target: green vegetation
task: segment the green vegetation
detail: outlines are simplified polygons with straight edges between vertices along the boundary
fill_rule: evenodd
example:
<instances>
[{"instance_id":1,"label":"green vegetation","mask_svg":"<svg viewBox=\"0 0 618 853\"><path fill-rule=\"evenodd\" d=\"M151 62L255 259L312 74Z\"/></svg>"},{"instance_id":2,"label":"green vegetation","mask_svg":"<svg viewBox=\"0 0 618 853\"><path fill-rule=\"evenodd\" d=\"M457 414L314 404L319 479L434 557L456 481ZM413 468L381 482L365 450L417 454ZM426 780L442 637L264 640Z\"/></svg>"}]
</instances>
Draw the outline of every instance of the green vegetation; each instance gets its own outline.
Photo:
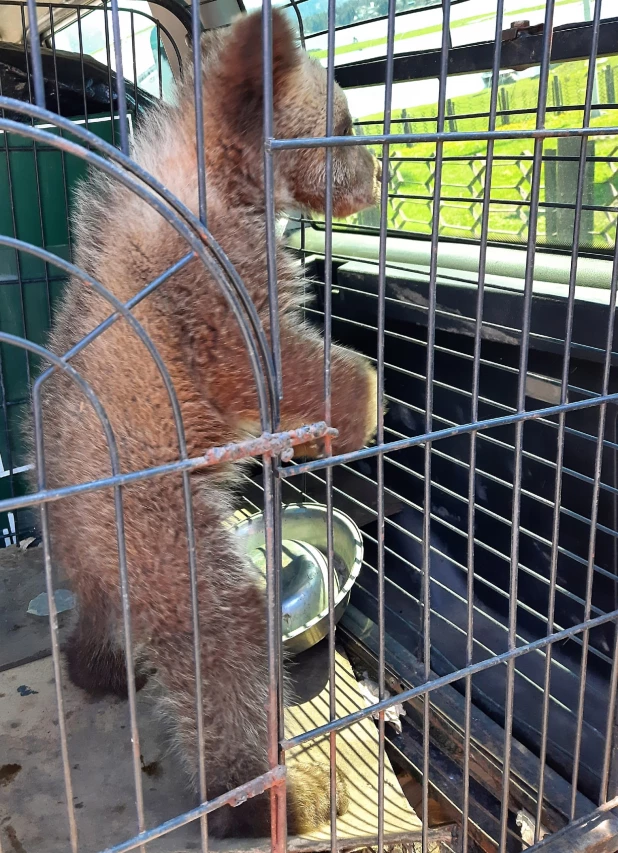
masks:
<instances>
[{"instance_id":1,"label":"green vegetation","mask_svg":"<svg viewBox=\"0 0 618 853\"><path fill-rule=\"evenodd\" d=\"M486 170L487 143L483 141L445 142L441 192L442 200L440 234L453 237L479 239ZM494 145L494 160L491 179L490 239L519 242L527 240L528 214L531 187L533 139L501 140ZM389 224L391 228L421 234L430 234L435 165L435 142L390 144L391 172ZM538 235L539 243L569 246L572 240L573 214L568 209L545 207L543 203L574 204L580 145L579 138L547 139L543 148ZM608 249L614 244L618 211L618 140L608 134L588 142L588 158L612 158L608 161L588 160L583 204L603 208L582 213L582 244L595 249ZM553 67L550 75L549 106L565 109L548 112L546 126L552 128L582 126L588 62L572 62ZM532 129L535 125L539 77L505 83L499 89L499 110L522 110L522 114L498 116L496 129ZM448 101L446 131L487 131L490 89ZM393 111L393 133L436 133L437 104L413 108ZM618 57L601 61L597 68L597 98L600 105L616 103L618 87ZM593 112L591 126L618 126L618 110L602 106ZM364 118L356 132L366 134L383 133L382 115ZM361 214L354 220L357 224L377 225L377 212L373 210ZM571 159L564 161L552 159L556 156Z\"/></svg>"}]
</instances>

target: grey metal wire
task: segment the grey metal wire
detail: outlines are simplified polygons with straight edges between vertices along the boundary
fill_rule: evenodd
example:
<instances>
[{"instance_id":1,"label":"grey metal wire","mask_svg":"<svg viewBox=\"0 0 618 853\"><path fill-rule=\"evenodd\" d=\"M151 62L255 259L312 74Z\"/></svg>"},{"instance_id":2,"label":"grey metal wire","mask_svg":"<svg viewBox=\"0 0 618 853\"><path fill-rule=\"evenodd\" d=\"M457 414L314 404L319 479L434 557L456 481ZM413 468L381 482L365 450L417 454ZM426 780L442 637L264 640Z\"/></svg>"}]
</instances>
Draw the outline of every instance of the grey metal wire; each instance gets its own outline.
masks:
<instances>
[{"instance_id":1,"label":"grey metal wire","mask_svg":"<svg viewBox=\"0 0 618 853\"><path fill-rule=\"evenodd\" d=\"M324 360L323 364L324 386L324 408L326 421L330 423L332 415L332 387L331 364L332 330L332 251L333 229L333 150L326 146L325 153L325 248L324 302ZM329 664L329 721L334 721L337 713L336 704L335 614L335 592L333 518L333 473L331 468L326 471L326 513L328 596L328 615L329 629L328 642ZM332 136L334 128L334 97L335 23L336 7L335 0L328 0L327 73L325 137ZM330 782L330 839L331 853L337 853L337 769L336 732L331 732L329 736ZM325 454L331 456L332 446L329 440L325 445Z\"/></svg>"},{"instance_id":2,"label":"grey metal wire","mask_svg":"<svg viewBox=\"0 0 618 853\"><path fill-rule=\"evenodd\" d=\"M193 64L194 101L196 129L196 145L198 188L199 212L200 221L205 225L207 224L206 171L205 159L203 97L202 56L201 41L202 28L200 7L198 0L191 0L192 42ZM200 778L203 773L200 768Z\"/></svg>"},{"instance_id":3,"label":"grey metal wire","mask_svg":"<svg viewBox=\"0 0 618 853\"><path fill-rule=\"evenodd\" d=\"M167 835L184 826L226 805L240 804L246 799L281 786L281 782L285 779L285 767L276 767L257 778L231 791L182 814L160 824L156 827L124 842L105 849L100 853L126 853L152 841Z\"/></svg>"},{"instance_id":4,"label":"grey metal wire","mask_svg":"<svg viewBox=\"0 0 618 853\"><path fill-rule=\"evenodd\" d=\"M489 190L491 186L494 152L494 143L490 140L487 144L485 178L485 190L482 214L477 303L475 323L474 354L472 382L472 396L470 416L472 421L478 420L481 355L481 339L490 206ZM468 496L467 632L466 641L466 662L468 666L473 662L474 644L474 573L476 506L476 471L477 433L473 432L470 437ZM462 853L468 853L469 841L470 754L471 735L472 679L467 676L465 687L464 751L463 778L464 787L462 809ZM494 61L492 75L488 129L495 130L500 66L501 35L503 24L504 0L497 0L496 16Z\"/></svg>"},{"instance_id":5,"label":"grey metal wire","mask_svg":"<svg viewBox=\"0 0 618 853\"><path fill-rule=\"evenodd\" d=\"M380 205L378 279L377 357L376 361L377 383L376 441L380 444L384 443L385 393L384 383L385 379L384 358L386 307L386 270L387 226L389 207L390 148L384 144L382 152L382 179ZM377 561L378 583L378 626L379 638L378 661L378 697L381 701L385 696L385 567L385 507L384 456L378 456L376 474L377 502ZM388 134L391 128L393 83L393 64L395 33L396 0L389 0L387 31L387 75L385 83L384 118L383 131ZM379 753L378 758L378 853L384 852L385 743L385 717L382 711L378 718ZM422 838L422 844L426 844L426 838Z\"/></svg>"},{"instance_id":6,"label":"grey metal wire","mask_svg":"<svg viewBox=\"0 0 618 853\"><path fill-rule=\"evenodd\" d=\"M454 683L459 680L501 665L535 651L544 649L552 643L556 644L582 632L615 621L618 617L618 608L585 622L581 622L545 637L521 645L488 659L477 662L464 670L460 670L435 678L416 687L375 703L361 710L346 715L331 723L326 723L309 731L291 738L286 738L282 743L282 747L286 750L347 727L380 711Z\"/></svg>"},{"instance_id":7,"label":"grey metal wire","mask_svg":"<svg viewBox=\"0 0 618 853\"><path fill-rule=\"evenodd\" d=\"M607 713L607 720L601 782L601 794L600 798L601 804L605 804L610 798L610 775L613 771L614 777L611 781L615 789L616 779L616 767L612 760L612 754L616 749L616 712L618 685L618 632L616 632L614 642L614 657L609 687L609 699Z\"/></svg>"},{"instance_id":8,"label":"grey metal wire","mask_svg":"<svg viewBox=\"0 0 618 853\"><path fill-rule=\"evenodd\" d=\"M196 131L196 149L198 192L198 206L200 223L207 227L206 173L203 104L202 52L201 47L201 13L198 0L192 0L191 7L194 99ZM194 631L193 636L193 648L196 677L196 713L198 784L201 803L208 801L206 770L206 759L204 749L203 687L202 674L202 652L197 584L197 564L194 533L191 525L192 532L188 542L191 559L191 602ZM202 853L208 853L208 824L206 812L200 818L200 829ZM161 81L161 51L159 30L157 30L158 64Z\"/></svg>"},{"instance_id":9,"label":"grey metal wire","mask_svg":"<svg viewBox=\"0 0 618 853\"><path fill-rule=\"evenodd\" d=\"M602 471L603 453L602 440L605 428L607 409L606 403L599 406L598 436L594 462L594 480L591 503L591 519L586 580L586 602L584 612L584 620L589 619L592 601L593 573L599 503L600 480ZM582 733L590 631L586 629L583 635L583 642L578 700L578 717L573 756L573 773L572 782L573 790L577 790ZM606 355L603 369L602 390L609 388L612 343L614 335L614 319L618 289L618 239L615 249L610 292L609 313L606 334ZM573 795L570 815L574 816L575 800Z\"/></svg>"},{"instance_id":10,"label":"grey metal wire","mask_svg":"<svg viewBox=\"0 0 618 853\"><path fill-rule=\"evenodd\" d=\"M525 383L528 366L529 342L537 233L538 207L540 198L542 153L543 140L537 137L534 144L533 163L531 186L531 202L527 241L522 324L522 331L517 394L517 410L524 413L526 396ZM516 646L516 635L518 600L519 546L519 534L521 503L523 434L524 421L518 421L515 425L515 455L513 487L511 554L509 597L509 649ZM500 853L506 853L509 804L514 698L514 659L507 664L505 708L505 730L500 840ZM554 0L547 0L546 6L537 105L536 129L544 128L553 26Z\"/></svg>"},{"instance_id":11,"label":"grey metal wire","mask_svg":"<svg viewBox=\"0 0 618 853\"><path fill-rule=\"evenodd\" d=\"M271 769L283 762L285 757L280 745L283 734L283 659L280 597L281 583L281 506L280 483L274 474L280 463L264 457L265 518L267 569L267 617L269 690L268 695L268 758ZM264 173L266 253L271 349L274 378L274 393L271 398L273 428L278 429L280 422L280 402L283 397L281 351L278 306L276 220L274 178L274 158L267 141L274 137L273 41L271 0L264 0L262 10L262 41ZM284 786L271 790L271 846L274 853L284 853L287 845L286 792Z\"/></svg>"},{"instance_id":12,"label":"grey metal wire","mask_svg":"<svg viewBox=\"0 0 618 853\"><path fill-rule=\"evenodd\" d=\"M344 147L358 145L372 146L392 143L457 142L500 140L538 140L542 139L608 135L613 136L618 134L618 126L593 126L585 128L537 128L526 130L510 128L491 131L447 131L427 133L373 134L360 137L334 136L327 138L304 137L300 138L280 138L269 140L267 144L272 151L283 150L317 148L322 147L326 144L330 147Z\"/></svg>"},{"instance_id":13,"label":"grey metal wire","mask_svg":"<svg viewBox=\"0 0 618 853\"><path fill-rule=\"evenodd\" d=\"M53 584L50 544L47 517L47 506L41 506L42 537L44 552L44 563L51 632L51 640L61 753L69 827L70 844L72 853L78 853L78 840L73 793L62 688L62 681L58 635L58 623ZM36 346L28 342L0 332L0 339L19 347L33 351L52 362L56 368L62 369L77 383L95 410L103 427L108 444L112 469L117 469L118 457L114 438L108 418L94 392L71 366L58 357L54 357L42 347ZM40 490L45 488L43 429L39 392L40 384L38 380L33 393L33 402L38 486ZM119 504L119 487L115 490L116 508L120 513L116 520L119 525L117 529L119 553L125 553L123 531L121 526L122 508ZM136 792L138 816L143 808L141 797L141 787Z\"/></svg>"},{"instance_id":14,"label":"grey metal wire","mask_svg":"<svg viewBox=\"0 0 618 853\"><path fill-rule=\"evenodd\" d=\"M432 432L434 397L434 373L436 318L436 293L438 262L438 250L441 208L440 203L444 144L442 140L436 140L431 232L427 339L426 362L425 417L425 432L427 436ZM424 486L423 509L422 576L422 661L424 669L424 677L428 681L431 675L431 585L430 564L432 472L432 442L428 439L424 444ZM440 65L437 128L438 135L444 131L446 108L446 94L448 71L448 54L450 46L450 0L442 0L441 60ZM430 717L431 706L429 693L425 693L423 704L423 771L422 804L423 853L428 852L429 798L429 763Z\"/></svg>"},{"instance_id":15,"label":"grey metal wire","mask_svg":"<svg viewBox=\"0 0 618 853\"><path fill-rule=\"evenodd\" d=\"M125 156L129 154L127 111L125 80L123 67L122 48L120 33L119 11L118 0L110 0L112 13L112 25L116 71L116 86L120 124L120 133L121 149Z\"/></svg>"},{"instance_id":16,"label":"grey metal wire","mask_svg":"<svg viewBox=\"0 0 618 853\"><path fill-rule=\"evenodd\" d=\"M392 453L422 444L428 441L436 442L441 439L469 433L483 431L524 421L549 417L565 411L571 412L598 406L602 403L612 403L618 401L618 393L598 395L585 400L571 402L563 405L554 405L498 417L484 419L472 423L454 426L424 434L385 443L380 446L376 445L359 450L284 468L279 471L279 476L285 479L301 475L308 471L314 471L340 464L371 458L379 454Z\"/></svg>"},{"instance_id":17,"label":"grey metal wire","mask_svg":"<svg viewBox=\"0 0 618 853\"><path fill-rule=\"evenodd\" d=\"M573 235L573 248L567 305L563 368L560 393L560 403L566 403L568 398L570 359L570 349L574 311L582 208L587 154L587 136L581 139L581 147L579 160ZM548 618L548 633L552 630L554 619L557 577L558 549L560 534L560 514L564 457L564 440L566 421L566 413L562 412L559 416L557 443L556 475L555 484L555 506L552 533ZM539 842L543 808L547 738L549 722L549 706L552 645L546 651L545 692L543 707L543 723L540 762L539 789L534 838L535 843ZM601 15L602 0L596 0L593 24L593 41L589 64L582 127L589 126L591 116ZM571 806L573 815L575 806L573 800ZM591 537L594 524L591 519Z\"/></svg>"}]
</instances>

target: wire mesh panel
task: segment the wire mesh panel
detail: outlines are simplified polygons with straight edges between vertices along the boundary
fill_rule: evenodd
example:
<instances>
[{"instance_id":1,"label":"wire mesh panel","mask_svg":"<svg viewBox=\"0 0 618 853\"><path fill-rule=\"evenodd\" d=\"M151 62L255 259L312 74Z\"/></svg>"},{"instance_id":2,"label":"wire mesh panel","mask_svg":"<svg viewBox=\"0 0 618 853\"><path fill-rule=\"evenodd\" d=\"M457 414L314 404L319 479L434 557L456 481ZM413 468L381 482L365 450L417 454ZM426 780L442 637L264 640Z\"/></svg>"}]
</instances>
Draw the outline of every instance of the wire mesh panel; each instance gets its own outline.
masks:
<instances>
[{"instance_id":1,"label":"wire mesh panel","mask_svg":"<svg viewBox=\"0 0 618 853\"><path fill-rule=\"evenodd\" d=\"M534 815L527 843L560 845L560 824L553 824L554 841L543 838L554 802L566 795L562 820L583 824L589 817L576 806L577 786L602 813L615 807L615 791L607 787L615 711L614 556L603 565L603 528L613 540L612 502L601 497L612 486L605 403L611 401L616 230L612 204L603 215L608 238L598 233L588 204L593 177L596 123L603 123L602 139L613 146L612 97L604 117L600 118L597 62L603 11L596 3L582 85L574 89L582 130L558 128L561 93L551 62L555 6L548 2L540 34L533 121L525 130L509 115L504 75L503 4L498 3L487 113L451 118L457 111L447 97L448 65L458 60L448 41L448 4L444 4L439 86L432 127L411 110L400 116L392 113L393 53L384 60L384 123L363 122L362 130L386 155L399 146L391 174L391 208L383 197L382 216L361 213L358 222L367 234L380 229L375 246L334 232L327 217L325 238L306 232L294 244L325 259L324 308L312 309L318 322L333 323L338 339L364 349L385 373L388 414L379 446L332 460L282 469L283 478L320 477L348 507L355 480L375 482L377 496L367 508L376 521L367 529L367 564L344 625L360 655L376 657L378 673L387 659L399 694L381 705L388 708L407 696L415 699L408 739L392 739L423 779L425 826L432 778L463 816L463 848L492 839L500 849L520 849L520 831L510 810L516 805ZM583 368L587 348L578 329L578 293L588 261L578 251L605 242L609 252L596 268L605 272L603 341L592 345L603 368ZM554 290L545 307L561 315L553 327L543 306L544 258L537 253L544 241L570 248L560 295ZM458 198L445 188L447 170L474 149L482 150L480 166L469 160L470 176L460 178ZM400 192L403 145L418 168L425 195ZM568 204L559 200L553 160L571 151L562 163L574 163ZM398 226L432 238L407 251L402 243L385 241L385 229ZM492 780L474 763L475 736L500 765ZM515 228L498 226L501 205L519 205ZM474 236L481 244L469 253L438 238ZM491 248L487 242L517 240L527 247L520 255ZM359 64L342 68L338 77L358 86L364 74ZM450 226L448 207L470 210L469 225ZM522 744L541 759L532 774L520 764ZM547 794L552 771L571 781L571 788ZM487 715L483 733L472 734L474 705ZM499 746L489 746L493 720L505 729ZM508 161L505 145L519 146L526 159ZM503 164L516 170L501 187L497 173ZM329 295L328 269L335 255L336 280ZM272 149L316 143L275 140ZM494 326L492 300L505 298ZM530 801L521 795L522 782L536 790ZM479 782L494 795L488 800L476 789ZM462 790L453 789L448 776L461 779ZM417 200L422 214L406 214ZM319 471L333 465L330 482ZM458 685L439 699L440 687Z\"/></svg>"},{"instance_id":2,"label":"wire mesh panel","mask_svg":"<svg viewBox=\"0 0 618 853\"><path fill-rule=\"evenodd\" d=\"M201 3L177 11L185 46L152 8L6 2L19 13L20 33L10 58L22 85L1 93L0 294L0 538L7 547L33 534L41 536L70 850L81 850L55 593L57 583L48 517L56 502L105 492L110 495L126 673L136 831L105 851L147 850L185 825L198 822L200 849L208 850L208 816L270 792L270 845L275 852L286 849L286 756L321 739L329 762L329 840L292 840L293 849L349 849L338 822L342 737L373 718L377 729L376 835L363 846L393 847L388 803L391 765L417 779L420 831L399 841L418 851L601 850L616 853L618 619L618 452L614 325L618 282L616 44L609 0L578 3L545 0L537 25L509 20L523 5L502 0L482 9L468 0L365 4L300 0L285 8L314 61L326 67L322 124L311 137L282 134L275 107L281 71L271 0L262 3L262 81L255 95L263 125L257 148L261 251L267 278L259 305L218 242L218 216L210 217L205 133L211 54L201 51ZM191 475L209 468L259 457L260 464L244 470L234 509L264 513L267 720L261 773L226 792L209 793L203 677L214 664L199 628L208 617L194 519L201 509ZM131 487L174 481L181 497L178 531L166 532L185 549L190 607L195 726L194 778L200 805L153 827L146 819L136 680L141 640L133 596ZM237 326L256 394L260 436L197 449L187 442L182 402L166 358L151 339L144 304L175 286L182 299L186 268L209 275ZM327 720L290 736L285 727L281 602L283 507L299 503L324 505L327 615ZM85 258L76 259L68 212L87 165L127 189L165 222L179 249L150 277L126 300L101 283ZM127 471L110 416L75 363L109 328L121 326L142 345L165 394L178 444L173 459ZM324 337L310 367L324 393L313 424L287 422L289 340L281 316L280 181L282 157L313 154L322 151L326 197L307 203L323 215L290 217L283 240L297 253L305 286L304 319ZM76 383L106 440L108 473L97 480L50 486L43 428L46 383L61 374ZM157 101L175 102L171 78L193 62L191 204L183 203L131 156L133 142ZM363 354L375 377L375 439L366 447L337 453L333 425L341 391L335 359L340 342ZM105 318L59 356L45 344L58 299L69 277L106 301ZM381 167L380 202L343 223L336 189L340 153L360 146L377 154ZM355 521L362 533L362 567L343 618L337 608L336 511ZM343 647L359 680L374 679L374 697L363 709L344 710L337 657ZM338 83L369 104L353 132L337 122ZM447 804L459 830L432 828L431 809L434 802ZM36 460L27 456L22 431L31 411ZM321 452L310 462L292 456L317 440Z\"/></svg>"},{"instance_id":3,"label":"wire mesh panel","mask_svg":"<svg viewBox=\"0 0 618 853\"><path fill-rule=\"evenodd\" d=\"M110 37L111 14L81 5L37 4L38 18L43 33L42 60L47 107L113 145L120 136L120 122L114 85L113 41ZM9 234L71 260L70 203L76 187L85 174L84 162L51 145L25 139L14 132L2 131L2 189L2 234ZM118 14L128 79L126 120L129 135L143 111L154 103L154 97L169 96L169 67L162 38L182 68L180 51L167 29L142 9L130 9ZM3 329L43 344L64 279L58 272L39 260L3 246ZM20 359L13 352L7 368L8 350L3 372L2 460L4 496L25 493L22 426L27 414L29 376L36 372L36 358L29 354ZM34 101L28 47L27 4L9 2L2 7L17 22L8 35L20 44L10 42L2 46L2 95ZM32 534L34 522L29 512L3 514L0 522L7 545ZM52 134L64 134L51 124L4 109L4 117L41 125Z\"/></svg>"}]
</instances>

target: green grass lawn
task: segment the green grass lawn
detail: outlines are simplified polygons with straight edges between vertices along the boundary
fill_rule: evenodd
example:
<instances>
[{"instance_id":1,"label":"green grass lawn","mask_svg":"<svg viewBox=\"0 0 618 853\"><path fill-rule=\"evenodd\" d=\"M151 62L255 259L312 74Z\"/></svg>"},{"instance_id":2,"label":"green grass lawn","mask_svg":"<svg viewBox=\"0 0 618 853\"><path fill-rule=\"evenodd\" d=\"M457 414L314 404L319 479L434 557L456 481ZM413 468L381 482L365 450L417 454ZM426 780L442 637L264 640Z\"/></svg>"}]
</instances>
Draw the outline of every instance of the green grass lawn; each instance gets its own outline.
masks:
<instances>
[{"instance_id":1,"label":"green grass lawn","mask_svg":"<svg viewBox=\"0 0 618 853\"><path fill-rule=\"evenodd\" d=\"M445 142L441 192L442 200L440 233L444 236L479 237L486 170L487 143L483 141ZM495 144L491 184L490 233L492 240L526 241L532 164L533 139L501 140ZM391 198L389 214L390 227L421 234L430 234L435 163L435 143L395 143L391 144L391 194L399 196L418 196L422 198ZM605 208L586 214L583 242L592 247L608 249L614 244L618 209L618 137L607 135L590 142L589 157L612 158L612 162L590 162L587 167L584 203ZM574 203L577 182L577 164L547 162L552 155L578 157L578 140L545 140L543 151L544 159L541 175L539 241L568 245L572 239L573 217L570 212L543 208L543 202ZM551 70L549 106L577 107L581 108L547 113L546 127L581 127L588 62L563 63ZM512 110L526 110L523 115L498 117L497 129L531 129L535 126L538 78L518 80L501 87L501 105ZM479 131L488 129L489 89L477 94L451 99L446 130ZM431 133L436 131L437 104L393 112L393 132ZM618 90L618 57L600 62L597 71L598 102L609 104L613 77L614 91ZM591 126L618 126L618 109L601 108L592 115ZM363 120L358 132L366 134L383 132L382 116L372 115ZM357 224L376 224L374 211L358 215Z\"/></svg>"}]
</instances>

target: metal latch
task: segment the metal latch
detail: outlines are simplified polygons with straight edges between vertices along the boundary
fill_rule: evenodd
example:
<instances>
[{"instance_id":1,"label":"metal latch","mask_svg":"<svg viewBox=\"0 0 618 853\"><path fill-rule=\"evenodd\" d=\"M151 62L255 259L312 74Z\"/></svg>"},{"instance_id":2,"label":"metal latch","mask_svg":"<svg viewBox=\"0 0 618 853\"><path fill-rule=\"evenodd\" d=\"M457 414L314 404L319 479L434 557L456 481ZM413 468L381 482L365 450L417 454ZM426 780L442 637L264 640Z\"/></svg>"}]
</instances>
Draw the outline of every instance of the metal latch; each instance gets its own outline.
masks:
<instances>
[{"instance_id":1,"label":"metal latch","mask_svg":"<svg viewBox=\"0 0 618 853\"><path fill-rule=\"evenodd\" d=\"M512 23L511 24L510 28L502 31L502 41L511 41L522 35L537 35L543 32L544 27L543 23L530 26L530 20L520 20Z\"/></svg>"}]
</instances>

